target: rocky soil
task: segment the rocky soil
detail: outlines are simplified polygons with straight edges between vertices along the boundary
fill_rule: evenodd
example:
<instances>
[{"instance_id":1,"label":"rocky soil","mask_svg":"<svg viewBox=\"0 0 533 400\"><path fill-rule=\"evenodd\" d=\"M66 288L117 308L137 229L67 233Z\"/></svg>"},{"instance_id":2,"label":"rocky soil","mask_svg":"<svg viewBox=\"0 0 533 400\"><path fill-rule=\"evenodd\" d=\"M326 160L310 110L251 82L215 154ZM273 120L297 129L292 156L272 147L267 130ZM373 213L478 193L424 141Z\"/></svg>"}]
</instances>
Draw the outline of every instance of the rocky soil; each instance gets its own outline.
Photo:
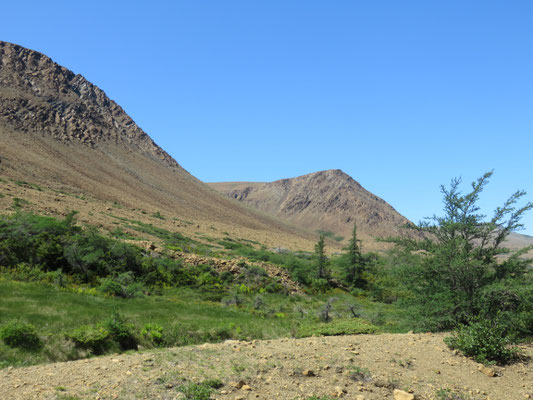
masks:
<instances>
[{"instance_id":1,"label":"rocky soil","mask_svg":"<svg viewBox=\"0 0 533 400\"><path fill-rule=\"evenodd\" d=\"M200 382L206 379L220 379L224 385L213 394L212 398L221 400L268 399L306 399L312 396L325 396L361 400L393 399L514 400L533 398L533 370L529 361L525 360L506 367L487 368L448 349L443 342L441 334L382 334L241 342L237 341L118 355L23 368L11 368L0 370L0 391L3 399L57 399L75 396L85 399L183 399L178 387L186 382ZM533 345L522 346L526 356L533 357ZM437 392L443 388L456 397L438 397Z\"/></svg>"}]
</instances>

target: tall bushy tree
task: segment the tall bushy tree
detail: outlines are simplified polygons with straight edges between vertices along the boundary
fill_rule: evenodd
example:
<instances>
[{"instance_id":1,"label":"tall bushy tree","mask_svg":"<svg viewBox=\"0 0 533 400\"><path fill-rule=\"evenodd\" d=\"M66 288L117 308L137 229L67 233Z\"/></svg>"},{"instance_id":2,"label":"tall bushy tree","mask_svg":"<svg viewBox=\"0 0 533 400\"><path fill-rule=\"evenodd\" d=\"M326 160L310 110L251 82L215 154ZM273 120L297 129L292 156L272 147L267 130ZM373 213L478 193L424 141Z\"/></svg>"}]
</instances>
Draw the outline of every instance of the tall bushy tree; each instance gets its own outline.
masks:
<instances>
[{"instance_id":1,"label":"tall bushy tree","mask_svg":"<svg viewBox=\"0 0 533 400\"><path fill-rule=\"evenodd\" d=\"M525 212L533 208L533 204L529 202L518 208L517 203L525 195L525 191L517 191L500 207L496 209L491 219L487 221L485 215L481 214L478 204L479 196L493 173L489 172L473 182L470 193L462 194L460 190L461 179L453 179L449 187L441 186L444 205L444 216L432 216L417 226L410 227L422 233L424 238L420 239L412 235L389 239L400 248L412 254L418 254L417 261L402 271L418 305L430 328L445 329L467 321L474 316L483 315L488 317L499 312L509 311L509 307L518 310L525 307L516 287L524 282L530 260L520 258L529 248L513 254L502 244L509 234L523 226L520 221ZM498 304L497 298L501 300L503 304Z\"/></svg>"}]
</instances>

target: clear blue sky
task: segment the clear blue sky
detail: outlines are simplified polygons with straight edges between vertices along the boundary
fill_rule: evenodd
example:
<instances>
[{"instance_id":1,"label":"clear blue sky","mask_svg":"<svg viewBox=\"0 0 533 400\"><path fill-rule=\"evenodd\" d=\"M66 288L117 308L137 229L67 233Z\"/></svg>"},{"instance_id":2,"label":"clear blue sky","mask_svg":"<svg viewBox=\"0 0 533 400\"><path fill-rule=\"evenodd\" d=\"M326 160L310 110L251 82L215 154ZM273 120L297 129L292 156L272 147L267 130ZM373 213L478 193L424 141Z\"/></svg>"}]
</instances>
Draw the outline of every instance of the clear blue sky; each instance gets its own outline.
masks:
<instances>
[{"instance_id":1,"label":"clear blue sky","mask_svg":"<svg viewBox=\"0 0 533 400\"><path fill-rule=\"evenodd\" d=\"M85 76L118 102L149 135L191 173L203 181L249 180L269 181L332 168L342 169L414 222L441 210L440 185L459 175L468 183L492 168L496 171L481 203L489 214L516 189L525 189L533 201L533 1L446 1L382 1L192 0L188 1L32 1L12 1L3 3L0 38L43 52L62 65ZM527 234L533 235L533 214L524 219Z\"/></svg>"}]
</instances>

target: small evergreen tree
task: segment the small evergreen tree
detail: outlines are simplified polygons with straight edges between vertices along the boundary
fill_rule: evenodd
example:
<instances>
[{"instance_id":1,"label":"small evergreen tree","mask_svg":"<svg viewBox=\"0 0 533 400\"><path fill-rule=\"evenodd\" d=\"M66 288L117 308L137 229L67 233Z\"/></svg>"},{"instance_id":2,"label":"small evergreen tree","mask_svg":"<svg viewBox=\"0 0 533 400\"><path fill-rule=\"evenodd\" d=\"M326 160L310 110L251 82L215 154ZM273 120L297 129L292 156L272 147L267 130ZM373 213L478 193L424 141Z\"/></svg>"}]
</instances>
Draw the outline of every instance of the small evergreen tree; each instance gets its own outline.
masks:
<instances>
[{"instance_id":1,"label":"small evergreen tree","mask_svg":"<svg viewBox=\"0 0 533 400\"><path fill-rule=\"evenodd\" d=\"M325 248L324 235L321 234L319 240L315 245L315 253L317 260L317 277L320 279L324 279L329 280L330 274L328 267L328 259L325 253Z\"/></svg>"},{"instance_id":2,"label":"small evergreen tree","mask_svg":"<svg viewBox=\"0 0 533 400\"><path fill-rule=\"evenodd\" d=\"M348 245L345 249L347 252L345 256L346 260L343 266L344 271L344 281L349 285L360 288L364 288L366 284L363 274L365 269L366 260L361 251L361 242L357 237L357 226L354 224L352 235Z\"/></svg>"}]
</instances>

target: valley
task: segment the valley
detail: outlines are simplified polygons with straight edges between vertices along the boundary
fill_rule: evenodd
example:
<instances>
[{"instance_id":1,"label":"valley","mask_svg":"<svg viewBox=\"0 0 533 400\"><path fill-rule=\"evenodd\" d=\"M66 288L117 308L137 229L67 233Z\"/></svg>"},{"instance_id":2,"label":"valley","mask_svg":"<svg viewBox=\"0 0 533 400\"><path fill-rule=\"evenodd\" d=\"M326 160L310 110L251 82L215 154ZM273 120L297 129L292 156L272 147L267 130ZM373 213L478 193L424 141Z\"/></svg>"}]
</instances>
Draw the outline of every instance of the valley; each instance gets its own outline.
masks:
<instances>
[{"instance_id":1,"label":"valley","mask_svg":"<svg viewBox=\"0 0 533 400\"><path fill-rule=\"evenodd\" d=\"M531 367L533 324L533 278L530 260L511 252L533 244L533 238L515 233L522 216L533 204L515 207L521 195L499 210L499 218L487 224L471 206L493 173L484 174L464 197L458 185L445 196L444 216L430 225L404 229L409 220L338 168L271 182L200 182L161 148L103 90L42 54L8 42L0 42L0 397L4 399L235 399L271 399L328 400L341 397L359 400L484 400L533 398Z\"/></svg>"}]
</instances>

